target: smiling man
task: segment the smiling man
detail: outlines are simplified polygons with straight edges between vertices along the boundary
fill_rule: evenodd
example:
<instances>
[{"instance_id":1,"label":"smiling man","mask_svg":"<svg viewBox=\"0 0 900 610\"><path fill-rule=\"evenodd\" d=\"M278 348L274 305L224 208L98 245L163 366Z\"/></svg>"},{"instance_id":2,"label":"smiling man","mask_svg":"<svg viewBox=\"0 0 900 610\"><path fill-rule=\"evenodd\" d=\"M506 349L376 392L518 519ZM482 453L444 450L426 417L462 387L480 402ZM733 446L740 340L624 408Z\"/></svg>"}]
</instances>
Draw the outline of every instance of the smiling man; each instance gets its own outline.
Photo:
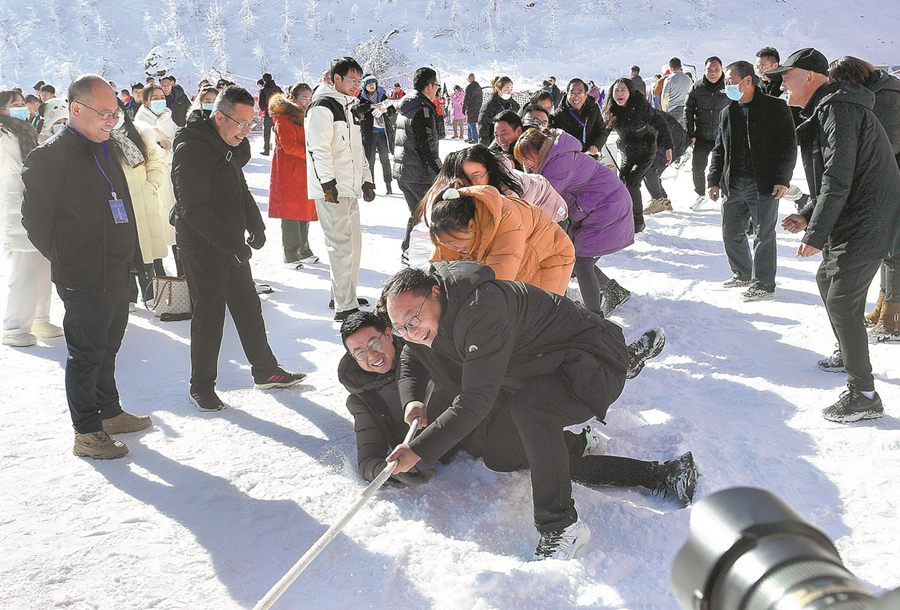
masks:
<instances>
[{"instance_id":1,"label":"smiling man","mask_svg":"<svg viewBox=\"0 0 900 610\"><path fill-rule=\"evenodd\" d=\"M578 520L572 497L569 452L562 428L594 418L604 420L608 407L619 397L626 379L637 375L646 360L661 352L665 338L661 330L650 331L628 347L618 326L560 296L523 283L497 280L489 267L469 260L435 264L429 272L410 268L397 273L386 284L382 295L394 332L414 344L427 347L442 361L460 369L458 395L444 412L432 419L426 407L420 375L410 368L401 366L399 384L408 388L402 398L407 423L417 416L425 429L412 443L399 445L387 459L398 459L397 471L406 472L422 459L435 460L465 439L497 409L508 408L511 424L520 439L531 475L535 524L541 536L535 553L540 557L570 558L578 555L591 535L587 526Z\"/></svg>"},{"instance_id":2,"label":"smiling man","mask_svg":"<svg viewBox=\"0 0 900 610\"><path fill-rule=\"evenodd\" d=\"M63 323L68 351L65 376L66 394L75 433L73 452L78 456L105 459L120 458L128 453L127 447L109 435L141 430L151 426L150 418L135 416L122 410L115 380L115 362L128 320L130 264L141 264L130 194L115 149L107 144L112 130L123 121L115 92L100 75L86 74L75 79L68 89L69 111L68 127L28 154L22 172L24 184L23 222L31 242L51 263L51 276L66 310Z\"/></svg>"}]
</instances>

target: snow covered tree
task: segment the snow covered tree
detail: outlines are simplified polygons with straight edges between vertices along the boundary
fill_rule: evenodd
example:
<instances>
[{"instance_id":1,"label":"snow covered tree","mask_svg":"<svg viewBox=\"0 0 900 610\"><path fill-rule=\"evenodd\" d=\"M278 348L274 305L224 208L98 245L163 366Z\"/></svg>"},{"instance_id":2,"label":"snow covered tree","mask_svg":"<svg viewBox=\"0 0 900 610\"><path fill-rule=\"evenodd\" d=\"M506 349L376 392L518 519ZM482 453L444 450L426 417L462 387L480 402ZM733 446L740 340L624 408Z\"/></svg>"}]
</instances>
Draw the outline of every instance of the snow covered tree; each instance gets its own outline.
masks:
<instances>
[{"instance_id":1,"label":"snow covered tree","mask_svg":"<svg viewBox=\"0 0 900 610\"><path fill-rule=\"evenodd\" d=\"M241 25L242 38L245 43L249 43L256 39L257 33L257 26L258 18L255 12L259 9L258 0L242 0L239 12Z\"/></svg>"},{"instance_id":2,"label":"snow covered tree","mask_svg":"<svg viewBox=\"0 0 900 610\"><path fill-rule=\"evenodd\" d=\"M409 77L406 73L411 65L411 61L402 51L390 46L390 39L400 32L395 29L379 40L373 36L356 46L351 54L361 65L365 73L372 74L382 81L393 80L398 80L403 77Z\"/></svg>"},{"instance_id":3,"label":"snow covered tree","mask_svg":"<svg viewBox=\"0 0 900 610\"><path fill-rule=\"evenodd\" d=\"M321 6L319 0L308 0L307 3L305 17L304 21L311 33L311 37L315 40L322 40L322 23ZM287 9L287 2L290 0L286 0L286 11Z\"/></svg>"},{"instance_id":4,"label":"snow covered tree","mask_svg":"<svg viewBox=\"0 0 900 610\"><path fill-rule=\"evenodd\" d=\"M228 51L225 13L218 1L214 0L212 4L208 6L208 23L206 29L206 33L210 50L217 68L224 71L228 69L227 65L229 60Z\"/></svg>"},{"instance_id":5,"label":"snow covered tree","mask_svg":"<svg viewBox=\"0 0 900 610\"><path fill-rule=\"evenodd\" d=\"M417 53L420 52L423 40L423 36L421 31L417 29L414 35L412 42L414 48Z\"/></svg>"},{"instance_id":6,"label":"snow covered tree","mask_svg":"<svg viewBox=\"0 0 900 610\"><path fill-rule=\"evenodd\" d=\"M282 52L284 56L289 57L293 56L293 42L292 31L296 22L293 16L290 0L285 0L282 22L281 38L283 51Z\"/></svg>"}]
</instances>

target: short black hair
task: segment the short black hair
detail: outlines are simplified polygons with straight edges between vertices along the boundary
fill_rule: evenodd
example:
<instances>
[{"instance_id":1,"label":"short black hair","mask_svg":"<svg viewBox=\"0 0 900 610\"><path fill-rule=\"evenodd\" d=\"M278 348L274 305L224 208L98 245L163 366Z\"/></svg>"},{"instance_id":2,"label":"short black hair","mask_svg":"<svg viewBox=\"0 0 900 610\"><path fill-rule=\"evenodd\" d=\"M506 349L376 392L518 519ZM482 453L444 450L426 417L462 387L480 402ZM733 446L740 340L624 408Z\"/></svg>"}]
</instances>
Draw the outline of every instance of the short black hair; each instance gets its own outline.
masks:
<instances>
[{"instance_id":1,"label":"short black hair","mask_svg":"<svg viewBox=\"0 0 900 610\"><path fill-rule=\"evenodd\" d=\"M571 90L573 84L581 84L586 93L588 92L589 88L585 82L580 78L572 78L568 83L566 89L567 92Z\"/></svg>"},{"instance_id":2,"label":"short black hair","mask_svg":"<svg viewBox=\"0 0 900 610\"><path fill-rule=\"evenodd\" d=\"M40 92L45 93L49 93L53 95L55 95L56 92L55 87L49 84L45 84L40 87Z\"/></svg>"},{"instance_id":3,"label":"short black hair","mask_svg":"<svg viewBox=\"0 0 900 610\"><path fill-rule=\"evenodd\" d=\"M725 71L732 70L736 71L739 76L742 79L755 74L753 65L748 62L743 60L739 60L731 63L725 69Z\"/></svg>"},{"instance_id":4,"label":"short black hair","mask_svg":"<svg viewBox=\"0 0 900 610\"><path fill-rule=\"evenodd\" d=\"M134 90L134 89L143 90L145 86L144 85L144 84L139 82L131 85L131 89Z\"/></svg>"},{"instance_id":5,"label":"short black hair","mask_svg":"<svg viewBox=\"0 0 900 610\"><path fill-rule=\"evenodd\" d=\"M521 112L521 117L525 117L528 113L533 112L539 112L544 113L547 117L549 122L551 118L550 112L543 106L537 103L528 102L522 109Z\"/></svg>"},{"instance_id":6,"label":"short black hair","mask_svg":"<svg viewBox=\"0 0 900 610\"><path fill-rule=\"evenodd\" d=\"M340 330L340 335L344 346L346 349L346 339L350 336L366 328L373 327L380 333L384 332L390 324L386 318L374 312L368 311L359 311L352 314L345 319L341 325Z\"/></svg>"},{"instance_id":7,"label":"short black hair","mask_svg":"<svg viewBox=\"0 0 900 610\"><path fill-rule=\"evenodd\" d=\"M29 94L24 97L24 100L25 104L40 102L40 99L36 97L36 96L32 94Z\"/></svg>"},{"instance_id":8,"label":"short black hair","mask_svg":"<svg viewBox=\"0 0 900 610\"><path fill-rule=\"evenodd\" d=\"M234 106L238 104L248 105L255 108L256 102L253 96L245 89L236 85L229 85L220 91L215 101L213 111L221 111L228 114Z\"/></svg>"},{"instance_id":9,"label":"short black hair","mask_svg":"<svg viewBox=\"0 0 900 610\"><path fill-rule=\"evenodd\" d=\"M513 129L518 128L522 128L523 126L521 117L514 111L510 109L502 111L493 117L492 122L496 123L501 121L509 124Z\"/></svg>"},{"instance_id":10,"label":"short black hair","mask_svg":"<svg viewBox=\"0 0 900 610\"><path fill-rule=\"evenodd\" d=\"M412 267L403 269L390 278L385 284L382 291L381 300L384 304L389 296L396 296L405 292L411 292L417 295L426 297L430 294L433 287L439 285L436 277L430 273L422 269Z\"/></svg>"},{"instance_id":11,"label":"short black hair","mask_svg":"<svg viewBox=\"0 0 900 610\"><path fill-rule=\"evenodd\" d=\"M669 60L669 67L672 69L678 69L682 68L682 63L679 57L674 57Z\"/></svg>"},{"instance_id":12,"label":"short black hair","mask_svg":"<svg viewBox=\"0 0 900 610\"><path fill-rule=\"evenodd\" d=\"M704 65L707 65L713 62L714 62L718 63L721 67L723 65L722 60L717 56L710 56L705 60Z\"/></svg>"},{"instance_id":13,"label":"short black hair","mask_svg":"<svg viewBox=\"0 0 900 610\"><path fill-rule=\"evenodd\" d=\"M46 83L42 80L39 80L33 87L34 90L40 90L40 88Z\"/></svg>"},{"instance_id":14,"label":"short black hair","mask_svg":"<svg viewBox=\"0 0 900 610\"><path fill-rule=\"evenodd\" d=\"M413 84L416 91L421 92L428 86L437 82L437 74L434 69L427 67L420 67L414 74Z\"/></svg>"},{"instance_id":15,"label":"short black hair","mask_svg":"<svg viewBox=\"0 0 900 610\"><path fill-rule=\"evenodd\" d=\"M640 67L636 65L634 65L631 67L631 71L633 71L637 73L640 73Z\"/></svg>"},{"instance_id":16,"label":"short black hair","mask_svg":"<svg viewBox=\"0 0 900 610\"><path fill-rule=\"evenodd\" d=\"M272 75L269 73L264 73L262 76L262 80L265 81L272 81L273 79Z\"/></svg>"},{"instance_id":17,"label":"short black hair","mask_svg":"<svg viewBox=\"0 0 900 610\"><path fill-rule=\"evenodd\" d=\"M534 98L534 102L538 102L542 100L548 99L552 101L553 97L551 93L545 90L541 90Z\"/></svg>"},{"instance_id":18,"label":"short black hair","mask_svg":"<svg viewBox=\"0 0 900 610\"><path fill-rule=\"evenodd\" d=\"M330 66L330 73L332 78L335 76L341 76L343 79L350 71L357 71L361 74L363 74L363 70L359 63L353 58L348 56L344 56L333 60Z\"/></svg>"},{"instance_id":19,"label":"short black hair","mask_svg":"<svg viewBox=\"0 0 900 610\"><path fill-rule=\"evenodd\" d=\"M777 50L773 47L762 47L756 54L756 58L765 57L773 58L776 62L780 64L780 56Z\"/></svg>"},{"instance_id":20,"label":"short black hair","mask_svg":"<svg viewBox=\"0 0 900 610\"><path fill-rule=\"evenodd\" d=\"M172 83L176 83L176 78L171 75L167 75L160 78L160 82L167 80L171 81Z\"/></svg>"}]
</instances>

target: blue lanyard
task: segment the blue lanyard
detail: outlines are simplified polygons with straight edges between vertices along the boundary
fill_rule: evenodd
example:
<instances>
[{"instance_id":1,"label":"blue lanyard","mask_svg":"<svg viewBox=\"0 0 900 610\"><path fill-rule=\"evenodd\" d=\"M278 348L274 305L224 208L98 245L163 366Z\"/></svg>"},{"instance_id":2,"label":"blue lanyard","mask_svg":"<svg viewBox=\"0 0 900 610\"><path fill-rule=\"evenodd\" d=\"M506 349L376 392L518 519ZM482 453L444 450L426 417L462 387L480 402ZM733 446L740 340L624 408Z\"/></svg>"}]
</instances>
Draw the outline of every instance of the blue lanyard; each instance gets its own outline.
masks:
<instances>
[{"instance_id":1,"label":"blue lanyard","mask_svg":"<svg viewBox=\"0 0 900 610\"><path fill-rule=\"evenodd\" d=\"M582 144L586 143L586 138L587 134L586 130L586 126L587 120L582 121L582 120L572 107L568 108L570 114L582 128Z\"/></svg>"},{"instance_id":2,"label":"blue lanyard","mask_svg":"<svg viewBox=\"0 0 900 610\"><path fill-rule=\"evenodd\" d=\"M109 185L111 194L111 199L115 200L117 197L113 183L94 152L92 147L90 147L91 153L99 170ZM106 142L102 142L101 145L108 165L111 167L111 163ZM72 127L68 127L82 139L90 145L90 142L79 132Z\"/></svg>"}]
</instances>

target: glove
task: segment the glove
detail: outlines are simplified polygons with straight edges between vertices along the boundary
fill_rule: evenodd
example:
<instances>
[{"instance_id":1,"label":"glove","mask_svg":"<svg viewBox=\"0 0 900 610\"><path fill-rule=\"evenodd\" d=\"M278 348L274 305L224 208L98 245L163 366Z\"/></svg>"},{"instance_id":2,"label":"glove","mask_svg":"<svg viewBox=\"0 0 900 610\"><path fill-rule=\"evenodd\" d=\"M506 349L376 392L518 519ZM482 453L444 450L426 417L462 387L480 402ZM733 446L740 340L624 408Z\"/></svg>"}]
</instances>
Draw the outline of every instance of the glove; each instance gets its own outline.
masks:
<instances>
[{"instance_id":1,"label":"glove","mask_svg":"<svg viewBox=\"0 0 900 610\"><path fill-rule=\"evenodd\" d=\"M370 182L364 182L362 185L363 197L364 201L369 202L373 201L375 197L375 185Z\"/></svg>"},{"instance_id":2,"label":"glove","mask_svg":"<svg viewBox=\"0 0 900 610\"><path fill-rule=\"evenodd\" d=\"M434 474L434 470L429 467L421 467L417 465L410 470L404 473L397 473L392 475L388 480L394 487L403 488L416 487L427 483Z\"/></svg>"},{"instance_id":3,"label":"glove","mask_svg":"<svg viewBox=\"0 0 900 610\"><path fill-rule=\"evenodd\" d=\"M266 242L265 230L249 233L246 243L252 248L258 250L262 248Z\"/></svg>"},{"instance_id":4,"label":"glove","mask_svg":"<svg viewBox=\"0 0 900 610\"><path fill-rule=\"evenodd\" d=\"M321 184L324 195L325 201L332 203L338 203L338 192L336 186L336 181L334 179L328 182Z\"/></svg>"},{"instance_id":5,"label":"glove","mask_svg":"<svg viewBox=\"0 0 900 610\"><path fill-rule=\"evenodd\" d=\"M248 264L252 256L252 251L248 245L242 244L238 250L233 255L232 265L236 267L240 267Z\"/></svg>"}]
</instances>

